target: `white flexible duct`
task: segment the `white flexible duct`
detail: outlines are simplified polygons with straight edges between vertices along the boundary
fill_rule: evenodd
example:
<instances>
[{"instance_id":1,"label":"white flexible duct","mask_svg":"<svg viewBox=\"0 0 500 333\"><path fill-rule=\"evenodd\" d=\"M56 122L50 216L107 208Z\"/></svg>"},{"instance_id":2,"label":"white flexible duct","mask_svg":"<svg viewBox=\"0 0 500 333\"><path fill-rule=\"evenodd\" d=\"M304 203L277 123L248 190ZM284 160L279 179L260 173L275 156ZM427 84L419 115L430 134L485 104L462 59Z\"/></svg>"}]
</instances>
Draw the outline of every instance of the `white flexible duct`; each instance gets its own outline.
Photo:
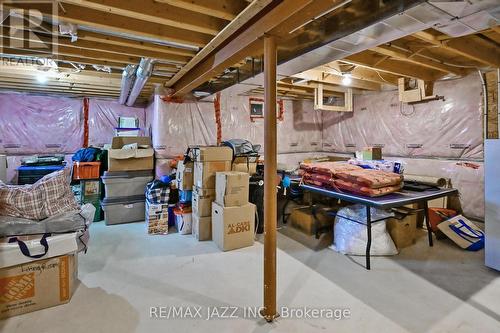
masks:
<instances>
[{"instance_id":1,"label":"white flexible duct","mask_svg":"<svg viewBox=\"0 0 500 333\"><path fill-rule=\"evenodd\" d=\"M127 100L128 95L129 97L129 93L134 81L136 69L138 67L135 65L127 65L124 70L122 74L121 86L121 90L119 99L119 103L123 105Z\"/></svg>"},{"instance_id":2,"label":"white flexible duct","mask_svg":"<svg viewBox=\"0 0 500 333\"><path fill-rule=\"evenodd\" d=\"M142 58L137 69L135 74L136 76L134 83L127 100L126 105L129 106L133 106L136 100L152 73L153 68L154 60L149 58Z\"/></svg>"}]
</instances>

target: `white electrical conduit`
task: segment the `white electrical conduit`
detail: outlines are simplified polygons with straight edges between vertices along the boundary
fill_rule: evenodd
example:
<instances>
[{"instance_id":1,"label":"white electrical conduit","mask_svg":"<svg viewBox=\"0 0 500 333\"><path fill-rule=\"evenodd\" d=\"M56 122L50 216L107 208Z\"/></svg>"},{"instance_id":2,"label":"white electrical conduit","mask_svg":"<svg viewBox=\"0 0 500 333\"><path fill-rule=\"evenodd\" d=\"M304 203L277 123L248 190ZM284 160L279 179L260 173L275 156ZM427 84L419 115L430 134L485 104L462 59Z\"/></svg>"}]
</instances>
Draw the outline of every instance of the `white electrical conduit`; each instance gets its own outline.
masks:
<instances>
[{"instance_id":1,"label":"white electrical conduit","mask_svg":"<svg viewBox=\"0 0 500 333\"><path fill-rule=\"evenodd\" d=\"M153 68L154 60L149 58L142 58L136 71L136 77L134 83L127 100L126 105L129 106L133 106L136 100L152 73Z\"/></svg>"},{"instance_id":2,"label":"white electrical conduit","mask_svg":"<svg viewBox=\"0 0 500 333\"><path fill-rule=\"evenodd\" d=\"M483 92L483 132L484 140L486 140L488 136L487 130L488 124L488 105L487 92L486 83L482 74L481 70L478 70L478 74L479 74L482 86Z\"/></svg>"},{"instance_id":3,"label":"white electrical conduit","mask_svg":"<svg viewBox=\"0 0 500 333\"><path fill-rule=\"evenodd\" d=\"M135 76L135 72L137 67L136 65L127 65L124 70L122 74L121 87L120 95L119 99L119 103L123 105L127 100L128 95L129 97L130 90L133 84Z\"/></svg>"}]
</instances>

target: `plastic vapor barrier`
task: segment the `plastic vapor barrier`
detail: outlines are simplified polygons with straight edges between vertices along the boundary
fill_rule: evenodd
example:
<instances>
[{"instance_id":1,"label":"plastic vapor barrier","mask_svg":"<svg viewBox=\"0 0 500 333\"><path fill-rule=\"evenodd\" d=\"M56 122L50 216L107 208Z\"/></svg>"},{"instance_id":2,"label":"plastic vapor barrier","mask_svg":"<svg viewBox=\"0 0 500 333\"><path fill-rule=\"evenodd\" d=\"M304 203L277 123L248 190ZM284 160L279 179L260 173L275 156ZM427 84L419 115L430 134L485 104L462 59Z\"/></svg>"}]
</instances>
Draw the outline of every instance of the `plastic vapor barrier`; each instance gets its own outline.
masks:
<instances>
[{"instance_id":1,"label":"plastic vapor barrier","mask_svg":"<svg viewBox=\"0 0 500 333\"><path fill-rule=\"evenodd\" d=\"M211 145L216 144L214 108L212 103L206 102L190 102L180 103L164 102L159 95L155 95L152 118L147 122L151 124L153 142L156 158L169 158L183 154L186 150L188 145Z\"/></svg>"},{"instance_id":2,"label":"plastic vapor barrier","mask_svg":"<svg viewBox=\"0 0 500 333\"><path fill-rule=\"evenodd\" d=\"M399 103L398 91L377 92L354 96L354 112L348 112L344 113L323 111L323 146L325 151L353 152L367 146L378 145L382 146L384 155L403 156L481 159L483 155L482 130L481 84L477 73L464 78L450 81L436 82L433 93L444 97L444 101L440 100L411 105Z\"/></svg>"},{"instance_id":3,"label":"plastic vapor barrier","mask_svg":"<svg viewBox=\"0 0 500 333\"><path fill-rule=\"evenodd\" d=\"M118 116L131 117L137 117L139 120L139 126L141 129L140 136L144 135L145 123L145 112L144 108L136 107L129 107L119 104L118 101L97 99L89 99L89 145L97 146L101 146L105 144L111 143L114 134L114 130L118 125Z\"/></svg>"},{"instance_id":4,"label":"plastic vapor barrier","mask_svg":"<svg viewBox=\"0 0 500 333\"><path fill-rule=\"evenodd\" d=\"M52 153L72 153L83 145L83 123L82 100L73 98L38 96L19 93L0 93L0 152L9 155Z\"/></svg>"},{"instance_id":5,"label":"plastic vapor barrier","mask_svg":"<svg viewBox=\"0 0 500 333\"><path fill-rule=\"evenodd\" d=\"M160 96L156 94L153 104L146 109L147 116L146 127L151 126L153 142L157 158L170 158L184 153L187 145L199 144L204 145L216 143L216 131L214 107L213 103L207 102L198 102L172 103L162 101ZM321 112L314 111L311 101L295 101L285 100L283 104L284 108L283 120L277 122L278 132L278 153L307 152L320 150L322 146L322 133ZM221 92L222 140L236 138L249 139L252 143L263 145L264 135L264 124L262 118L250 118L250 102L248 96L238 96L238 87L231 87Z\"/></svg>"}]
</instances>

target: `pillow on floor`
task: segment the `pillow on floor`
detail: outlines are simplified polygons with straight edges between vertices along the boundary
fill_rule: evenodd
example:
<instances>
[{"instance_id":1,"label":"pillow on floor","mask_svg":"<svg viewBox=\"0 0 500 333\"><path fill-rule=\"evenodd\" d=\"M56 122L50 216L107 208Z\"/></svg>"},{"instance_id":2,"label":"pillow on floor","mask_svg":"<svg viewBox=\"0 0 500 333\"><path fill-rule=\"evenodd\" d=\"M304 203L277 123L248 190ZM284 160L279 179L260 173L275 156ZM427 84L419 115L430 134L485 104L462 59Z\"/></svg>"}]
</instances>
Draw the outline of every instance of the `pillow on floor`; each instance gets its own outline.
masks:
<instances>
[{"instance_id":1,"label":"pillow on floor","mask_svg":"<svg viewBox=\"0 0 500 333\"><path fill-rule=\"evenodd\" d=\"M17 186L15 185L6 185L0 182L0 215L18 217L35 220L39 220L47 218L59 213L75 210L79 207L73 195L68 179L69 169L57 171L45 176L34 184Z\"/></svg>"}]
</instances>

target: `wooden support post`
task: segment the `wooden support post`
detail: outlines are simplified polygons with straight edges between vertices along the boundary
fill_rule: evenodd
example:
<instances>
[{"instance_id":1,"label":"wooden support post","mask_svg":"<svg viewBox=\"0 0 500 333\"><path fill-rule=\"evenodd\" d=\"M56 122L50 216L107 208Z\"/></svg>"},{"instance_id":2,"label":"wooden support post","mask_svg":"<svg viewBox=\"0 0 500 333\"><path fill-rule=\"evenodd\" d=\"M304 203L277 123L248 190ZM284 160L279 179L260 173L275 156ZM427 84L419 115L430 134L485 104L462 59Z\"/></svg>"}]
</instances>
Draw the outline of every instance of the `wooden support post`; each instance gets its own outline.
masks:
<instances>
[{"instance_id":1,"label":"wooden support post","mask_svg":"<svg viewBox=\"0 0 500 333\"><path fill-rule=\"evenodd\" d=\"M264 36L264 100L265 105L264 116L264 161L265 165L264 172L264 306L262 314L266 321L271 322L278 316L276 308L276 240L277 218L277 192L276 188L277 182L277 92L276 72L277 68L277 59L276 42L274 36Z\"/></svg>"}]
</instances>

